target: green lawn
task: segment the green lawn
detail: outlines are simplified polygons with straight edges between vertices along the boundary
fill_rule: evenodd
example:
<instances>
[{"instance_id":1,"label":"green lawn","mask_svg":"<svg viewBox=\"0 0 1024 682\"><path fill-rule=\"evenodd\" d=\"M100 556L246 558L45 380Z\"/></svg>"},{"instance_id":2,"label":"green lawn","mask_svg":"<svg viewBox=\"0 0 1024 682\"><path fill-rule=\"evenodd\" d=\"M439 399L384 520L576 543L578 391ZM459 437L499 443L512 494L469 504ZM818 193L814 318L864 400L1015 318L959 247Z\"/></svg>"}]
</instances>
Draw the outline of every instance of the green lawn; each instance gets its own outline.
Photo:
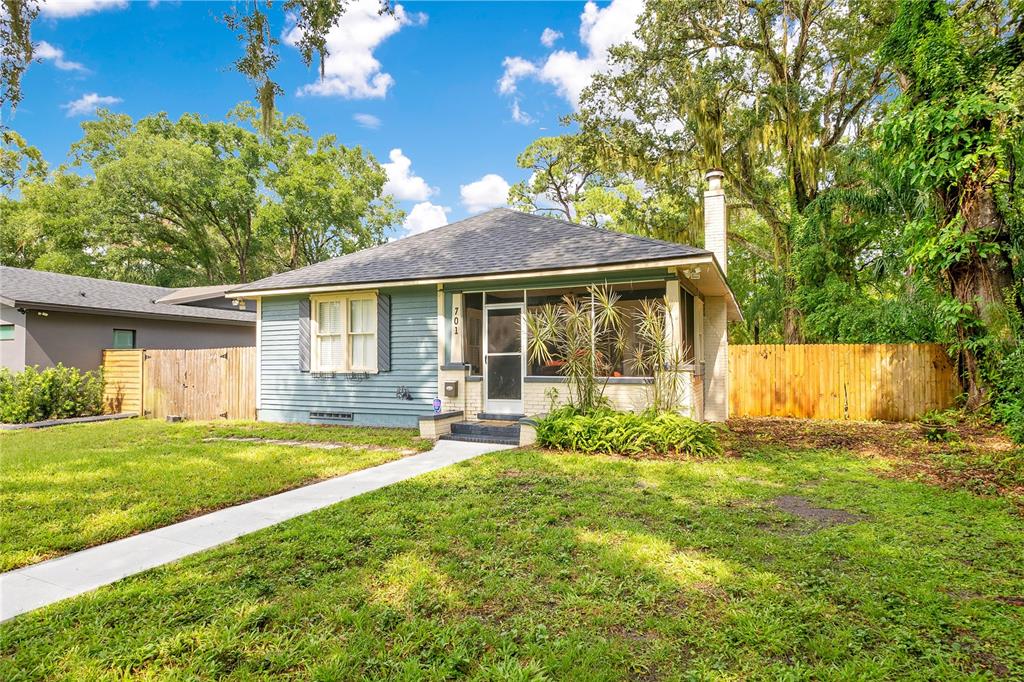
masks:
<instances>
[{"instance_id":1,"label":"green lawn","mask_svg":"<svg viewBox=\"0 0 1024 682\"><path fill-rule=\"evenodd\" d=\"M168 424L151 420L130 420L0 433L0 572L168 524L196 514L275 493L308 482L380 464L426 446L412 430L396 430L245 423ZM346 442L361 448L327 449L203 439L228 437L252 437Z\"/></svg>"},{"instance_id":2,"label":"green lawn","mask_svg":"<svg viewBox=\"0 0 1024 682\"><path fill-rule=\"evenodd\" d=\"M19 618L3 626L0 679L223 679L533 679L940 679L1024 676L1024 564L1024 522L1010 501L895 478L883 460L836 451L749 445L739 456L706 462L638 461L610 457L515 451L495 453L342 503L95 592Z\"/></svg>"}]
</instances>

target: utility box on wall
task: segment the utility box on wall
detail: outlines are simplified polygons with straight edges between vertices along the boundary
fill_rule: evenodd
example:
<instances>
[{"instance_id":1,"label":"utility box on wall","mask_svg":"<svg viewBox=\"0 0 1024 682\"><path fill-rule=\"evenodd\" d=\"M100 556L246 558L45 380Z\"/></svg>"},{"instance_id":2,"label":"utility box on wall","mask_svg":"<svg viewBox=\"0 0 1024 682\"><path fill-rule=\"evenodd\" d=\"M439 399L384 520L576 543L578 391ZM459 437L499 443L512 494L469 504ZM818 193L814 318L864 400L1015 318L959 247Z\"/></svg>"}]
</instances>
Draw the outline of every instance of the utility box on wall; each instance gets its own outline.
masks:
<instances>
[{"instance_id":1,"label":"utility box on wall","mask_svg":"<svg viewBox=\"0 0 1024 682\"><path fill-rule=\"evenodd\" d=\"M446 381L444 384L444 396L447 398L454 398L458 396L458 391L459 381Z\"/></svg>"}]
</instances>

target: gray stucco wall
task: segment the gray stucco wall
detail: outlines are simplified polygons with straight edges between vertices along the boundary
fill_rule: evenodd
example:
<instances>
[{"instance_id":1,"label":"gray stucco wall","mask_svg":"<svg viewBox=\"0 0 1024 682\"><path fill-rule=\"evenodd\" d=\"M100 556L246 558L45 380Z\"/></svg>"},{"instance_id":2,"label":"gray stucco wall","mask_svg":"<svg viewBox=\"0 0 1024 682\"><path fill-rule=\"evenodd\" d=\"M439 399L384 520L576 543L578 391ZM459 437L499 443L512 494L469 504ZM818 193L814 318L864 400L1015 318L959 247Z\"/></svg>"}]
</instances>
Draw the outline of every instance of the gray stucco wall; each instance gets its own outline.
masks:
<instances>
[{"instance_id":1,"label":"gray stucco wall","mask_svg":"<svg viewBox=\"0 0 1024 682\"><path fill-rule=\"evenodd\" d=\"M260 420L272 421L332 423L310 418L310 412L352 412L353 418L351 425L417 427L419 416L432 414L432 402L437 392L437 297L435 288L427 286L381 289L379 293L391 295L391 371L374 374L362 379L354 379L345 374L320 376L299 370L298 339L298 303L300 296L270 297L262 299L261 379ZM413 397L412 402L395 396L400 387L406 387Z\"/></svg>"},{"instance_id":2,"label":"gray stucco wall","mask_svg":"<svg viewBox=\"0 0 1024 682\"><path fill-rule=\"evenodd\" d=\"M0 340L0 366L19 372L25 365L25 347L26 343L25 324L25 315L12 306L0 305L0 324L14 324L14 338L10 340Z\"/></svg>"},{"instance_id":3,"label":"gray stucco wall","mask_svg":"<svg viewBox=\"0 0 1024 682\"><path fill-rule=\"evenodd\" d=\"M97 315L50 311L44 316L30 310L26 316L25 365L53 366L59 363L85 370L97 369L101 362L101 351L112 346L114 329L134 329L136 333L136 348L165 349L212 348L255 345L255 326L208 323Z\"/></svg>"}]
</instances>

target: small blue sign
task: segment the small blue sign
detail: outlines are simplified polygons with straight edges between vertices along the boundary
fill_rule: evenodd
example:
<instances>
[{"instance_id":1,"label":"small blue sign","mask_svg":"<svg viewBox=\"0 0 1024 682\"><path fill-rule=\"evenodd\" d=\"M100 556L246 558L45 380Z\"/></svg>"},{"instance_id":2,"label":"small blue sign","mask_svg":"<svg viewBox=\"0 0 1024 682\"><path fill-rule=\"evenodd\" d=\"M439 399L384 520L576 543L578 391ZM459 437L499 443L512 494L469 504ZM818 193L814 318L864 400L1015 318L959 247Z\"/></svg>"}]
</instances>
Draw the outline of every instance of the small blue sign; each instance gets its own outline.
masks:
<instances>
[{"instance_id":1,"label":"small blue sign","mask_svg":"<svg viewBox=\"0 0 1024 682\"><path fill-rule=\"evenodd\" d=\"M438 397L433 400L433 410L435 414L440 413L442 405L442 400Z\"/></svg>"}]
</instances>

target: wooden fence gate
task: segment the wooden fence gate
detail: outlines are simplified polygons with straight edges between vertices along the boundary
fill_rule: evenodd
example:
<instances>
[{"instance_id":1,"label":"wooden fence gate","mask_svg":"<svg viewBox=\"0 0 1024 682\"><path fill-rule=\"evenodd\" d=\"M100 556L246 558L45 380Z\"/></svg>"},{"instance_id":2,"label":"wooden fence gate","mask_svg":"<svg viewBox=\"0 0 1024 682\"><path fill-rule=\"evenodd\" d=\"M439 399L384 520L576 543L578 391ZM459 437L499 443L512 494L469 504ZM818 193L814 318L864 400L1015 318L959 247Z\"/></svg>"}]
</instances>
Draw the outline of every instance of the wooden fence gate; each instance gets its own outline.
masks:
<instances>
[{"instance_id":1,"label":"wooden fence gate","mask_svg":"<svg viewBox=\"0 0 1024 682\"><path fill-rule=\"evenodd\" d=\"M190 420L231 419L254 419L256 415L255 403L256 357L254 346L238 348L104 351L104 362L108 410L114 403L113 396L127 387L139 386L139 403L122 401L122 411L137 411L145 416L162 419L169 415L177 415ZM134 366L128 354L138 354ZM135 366L138 379L131 375Z\"/></svg>"},{"instance_id":2,"label":"wooden fence gate","mask_svg":"<svg viewBox=\"0 0 1024 682\"><path fill-rule=\"evenodd\" d=\"M811 345L733 345L729 347L729 403L731 417L776 416L800 418L903 421L915 419L926 411L951 407L961 390L955 369L943 346L936 344L815 344Z\"/></svg>"}]
</instances>

